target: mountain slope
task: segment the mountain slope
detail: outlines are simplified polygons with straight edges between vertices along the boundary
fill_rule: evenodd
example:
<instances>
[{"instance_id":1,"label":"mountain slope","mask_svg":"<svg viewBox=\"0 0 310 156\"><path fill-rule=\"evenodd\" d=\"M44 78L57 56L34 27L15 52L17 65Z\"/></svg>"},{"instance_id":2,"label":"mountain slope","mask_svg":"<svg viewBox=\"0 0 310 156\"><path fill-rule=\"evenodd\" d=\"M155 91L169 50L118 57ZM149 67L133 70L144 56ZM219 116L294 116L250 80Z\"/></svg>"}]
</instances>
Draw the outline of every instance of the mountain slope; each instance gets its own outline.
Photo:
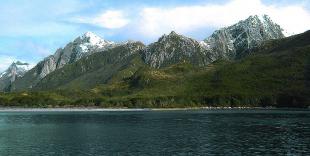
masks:
<instances>
[{"instance_id":1,"label":"mountain slope","mask_svg":"<svg viewBox=\"0 0 310 156\"><path fill-rule=\"evenodd\" d=\"M179 35L173 31L168 35L163 35L157 42L150 44L147 48L146 47L144 61L152 67L158 68L162 67L166 67L173 64L182 62L183 61L188 61L195 65L199 66L203 66L208 64L212 62L211 53L207 51L202 47L200 45L196 40L180 35Z\"/></svg>"},{"instance_id":2,"label":"mountain slope","mask_svg":"<svg viewBox=\"0 0 310 156\"><path fill-rule=\"evenodd\" d=\"M22 77L17 80L13 85L10 91L17 91L30 89L34 87L42 79L54 71L63 67L68 64L71 64L79 60L84 57L86 57L100 51L104 51L108 49L113 48L116 44L112 42L101 39L100 37L90 32L88 32L83 35L77 38L72 42L68 43L65 47L57 50L54 55L49 56L39 63Z\"/></svg>"},{"instance_id":3,"label":"mountain slope","mask_svg":"<svg viewBox=\"0 0 310 156\"><path fill-rule=\"evenodd\" d=\"M260 45L263 42L272 39L279 39L284 37L282 28L271 20L266 14L261 17L256 15L241 21L236 24L216 31L208 38L204 40L201 44L203 46L208 50L213 52L215 58L219 58L232 59L241 58L245 56L250 52L249 50Z\"/></svg>"},{"instance_id":4,"label":"mountain slope","mask_svg":"<svg viewBox=\"0 0 310 156\"><path fill-rule=\"evenodd\" d=\"M145 46L140 42L127 42L127 43L119 45L115 47L104 52L94 54L90 56L81 59L75 63L65 66L48 75L39 82L33 89L36 90L44 90L64 88L79 89L83 89L95 87L96 85L101 84L107 83L110 78L115 74L120 71L124 68L128 68L134 66L139 66L142 62L140 54ZM131 72L134 73L134 71Z\"/></svg>"},{"instance_id":5,"label":"mountain slope","mask_svg":"<svg viewBox=\"0 0 310 156\"><path fill-rule=\"evenodd\" d=\"M123 86L127 86L129 94L118 95L119 92L125 88L115 88L112 90L102 89L103 96L108 90L109 96L114 94L119 96L111 96L112 101L117 101L124 104L134 101L135 105L144 105L152 107L176 107L184 105L224 106L265 106L288 107L305 107L310 106L310 92L309 88L310 80L310 31L302 34L282 39L264 42L260 47L252 51L250 56L234 61L217 61L205 67L198 68L187 62L160 69L146 69L136 73L128 80L123 81Z\"/></svg>"},{"instance_id":6,"label":"mountain slope","mask_svg":"<svg viewBox=\"0 0 310 156\"><path fill-rule=\"evenodd\" d=\"M13 62L8 68L8 69L4 71L4 72L0 74L0 90L5 90L6 92L9 88L12 82L13 82L19 77L25 76L23 75L30 69L30 65L27 63L23 63L19 61L15 62Z\"/></svg>"},{"instance_id":7,"label":"mountain slope","mask_svg":"<svg viewBox=\"0 0 310 156\"><path fill-rule=\"evenodd\" d=\"M54 70L62 68L64 65L73 63L82 58L90 55L97 52L106 50L107 49L112 48L115 44L112 42L101 39L101 38L93 33L89 32L86 32L85 34L77 38L72 42L69 43L63 48L58 49L54 55L50 56L44 60L44 64L43 65L42 70L40 73L40 78L43 78Z\"/></svg>"},{"instance_id":8,"label":"mountain slope","mask_svg":"<svg viewBox=\"0 0 310 156\"><path fill-rule=\"evenodd\" d=\"M246 56L250 51L252 49L258 46L263 42L272 39L279 39L284 37L281 27L275 23L265 14L263 17L257 16L252 16L233 25L216 31L208 38L203 41L199 42L193 39L178 34L173 31L168 35L163 35L158 41L147 46L144 58L145 62L151 66L157 68L166 67L173 64L188 61L194 65L201 66L205 66L218 59L226 59L230 60L239 59Z\"/></svg>"}]
</instances>

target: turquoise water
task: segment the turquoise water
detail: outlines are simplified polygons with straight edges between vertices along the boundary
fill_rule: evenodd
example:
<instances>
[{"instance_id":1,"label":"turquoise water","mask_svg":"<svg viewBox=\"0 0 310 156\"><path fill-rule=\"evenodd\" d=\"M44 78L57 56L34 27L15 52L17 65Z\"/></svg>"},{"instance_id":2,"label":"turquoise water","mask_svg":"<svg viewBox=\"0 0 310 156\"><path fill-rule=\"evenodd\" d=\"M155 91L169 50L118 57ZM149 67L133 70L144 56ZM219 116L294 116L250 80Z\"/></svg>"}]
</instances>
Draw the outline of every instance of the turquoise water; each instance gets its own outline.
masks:
<instances>
[{"instance_id":1,"label":"turquoise water","mask_svg":"<svg viewBox=\"0 0 310 156\"><path fill-rule=\"evenodd\" d=\"M137 111L133 112L4 112L0 113L0 156L13 155L71 155L75 156L82 155L305 155L310 154L310 111L262 110L197 110L195 111L149 111L141 112Z\"/></svg>"}]
</instances>

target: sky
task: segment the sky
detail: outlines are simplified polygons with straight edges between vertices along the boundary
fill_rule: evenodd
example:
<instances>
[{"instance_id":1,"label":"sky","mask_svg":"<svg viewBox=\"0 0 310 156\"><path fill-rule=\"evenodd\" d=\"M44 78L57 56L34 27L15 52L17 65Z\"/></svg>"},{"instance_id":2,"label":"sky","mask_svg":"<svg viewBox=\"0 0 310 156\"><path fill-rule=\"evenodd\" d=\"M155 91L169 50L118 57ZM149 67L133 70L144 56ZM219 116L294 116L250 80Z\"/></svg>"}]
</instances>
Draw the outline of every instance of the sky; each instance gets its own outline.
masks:
<instances>
[{"instance_id":1,"label":"sky","mask_svg":"<svg viewBox=\"0 0 310 156\"><path fill-rule=\"evenodd\" d=\"M92 32L107 40L118 42L129 40L139 40L147 44L156 41L160 36L173 30L179 33L193 38L198 40L202 40L206 38L216 30L223 27L231 25L251 15L261 15L266 14L270 16L273 21L277 23L284 29L286 34L289 35L300 33L310 29L310 0L189 0L92 0L0 0L0 72L5 70L13 61L19 60L34 65L46 57L52 54L59 48L64 46L69 42L88 31Z\"/></svg>"}]
</instances>

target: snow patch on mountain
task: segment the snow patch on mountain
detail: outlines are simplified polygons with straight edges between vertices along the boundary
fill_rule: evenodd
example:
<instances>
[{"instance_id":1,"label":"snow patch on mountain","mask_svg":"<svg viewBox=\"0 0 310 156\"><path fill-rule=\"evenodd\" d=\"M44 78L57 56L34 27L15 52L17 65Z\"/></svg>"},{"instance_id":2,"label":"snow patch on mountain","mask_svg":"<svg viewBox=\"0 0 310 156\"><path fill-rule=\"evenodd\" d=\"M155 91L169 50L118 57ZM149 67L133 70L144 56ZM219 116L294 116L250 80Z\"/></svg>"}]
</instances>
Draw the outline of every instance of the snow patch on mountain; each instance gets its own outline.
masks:
<instances>
[{"instance_id":1,"label":"snow patch on mountain","mask_svg":"<svg viewBox=\"0 0 310 156\"><path fill-rule=\"evenodd\" d=\"M82 42L78 45L77 50L80 53L87 53L91 50L95 48L102 50L105 50L111 47L114 43L115 42L107 41L101 38L95 34L91 32L86 32L85 34L80 37L81 41Z\"/></svg>"},{"instance_id":2,"label":"snow patch on mountain","mask_svg":"<svg viewBox=\"0 0 310 156\"><path fill-rule=\"evenodd\" d=\"M57 69L59 69L66 65L66 64L70 64L75 62L82 58L90 55L97 52L101 52L111 48L117 45L113 42L109 41L103 39L97 35L91 32L87 32L80 36L78 37L73 41L69 43L63 48L58 49L55 53L55 54L48 57L37 65L42 66L41 71L38 71L40 80L50 73Z\"/></svg>"},{"instance_id":3,"label":"snow patch on mountain","mask_svg":"<svg viewBox=\"0 0 310 156\"><path fill-rule=\"evenodd\" d=\"M8 69L4 71L4 72L0 74L0 79L4 79L4 80L8 79L12 82L18 77L22 77L27 71L31 69L31 66L27 63L23 63L19 61L15 62L13 62L8 68Z\"/></svg>"}]
</instances>

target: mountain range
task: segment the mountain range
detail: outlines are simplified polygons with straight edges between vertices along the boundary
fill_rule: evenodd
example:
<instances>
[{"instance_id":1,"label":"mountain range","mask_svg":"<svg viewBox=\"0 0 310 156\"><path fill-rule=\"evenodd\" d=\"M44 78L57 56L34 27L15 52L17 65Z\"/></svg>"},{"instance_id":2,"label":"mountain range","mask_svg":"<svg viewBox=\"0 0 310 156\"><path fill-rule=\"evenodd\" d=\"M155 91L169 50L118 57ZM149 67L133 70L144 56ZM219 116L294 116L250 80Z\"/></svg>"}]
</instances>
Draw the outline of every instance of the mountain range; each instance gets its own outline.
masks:
<instances>
[{"instance_id":1,"label":"mountain range","mask_svg":"<svg viewBox=\"0 0 310 156\"><path fill-rule=\"evenodd\" d=\"M40 62L33 68L29 70L20 66L21 62L13 63L8 70L1 74L0 83L0 89L8 93L4 98L8 104L23 103L23 99L33 98L39 94L46 99L41 105L48 105L46 101L51 100L52 105L73 104L94 104L105 107L110 106L141 107L178 107L182 105L202 105L215 106L222 105L237 106L241 105L258 106L307 106L309 101L307 91L309 71L309 66L307 62L309 57L308 51L310 45L308 32L287 38L283 34L283 29L266 15L262 17L255 15L228 27L222 28L216 31L209 37L202 41L198 41L175 32L162 36L156 42L146 45L138 41L129 41L122 43L116 43L102 39L93 33L88 32L69 43L63 48L58 49L53 55L49 56Z\"/></svg>"}]
</instances>

